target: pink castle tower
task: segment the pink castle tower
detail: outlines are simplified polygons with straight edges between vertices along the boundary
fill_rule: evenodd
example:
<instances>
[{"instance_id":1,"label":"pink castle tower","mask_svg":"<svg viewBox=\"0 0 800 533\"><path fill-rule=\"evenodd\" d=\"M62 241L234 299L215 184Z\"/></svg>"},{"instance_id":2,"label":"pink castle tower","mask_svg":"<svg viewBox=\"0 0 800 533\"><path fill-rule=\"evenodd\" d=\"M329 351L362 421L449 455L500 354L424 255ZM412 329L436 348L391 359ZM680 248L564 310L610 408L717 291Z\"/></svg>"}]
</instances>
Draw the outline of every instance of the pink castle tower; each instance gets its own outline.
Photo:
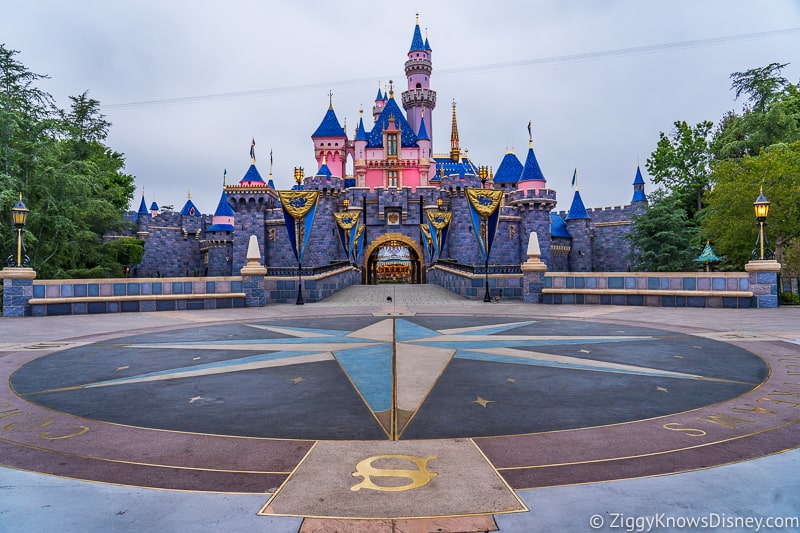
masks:
<instances>
[{"instance_id":1,"label":"pink castle tower","mask_svg":"<svg viewBox=\"0 0 800 533\"><path fill-rule=\"evenodd\" d=\"M433 110L436 104L436 92L430 89L430 79L432 68L431 49L427 37L423 40L420 30L418 14L411 45L408 54L408 59L405 64L405 71L408 83L408 89L402 93L402 104L407 113L407 119L414 132L419 134L424 115L427 136L433 143Z\"/></svg>"}]
</instances>

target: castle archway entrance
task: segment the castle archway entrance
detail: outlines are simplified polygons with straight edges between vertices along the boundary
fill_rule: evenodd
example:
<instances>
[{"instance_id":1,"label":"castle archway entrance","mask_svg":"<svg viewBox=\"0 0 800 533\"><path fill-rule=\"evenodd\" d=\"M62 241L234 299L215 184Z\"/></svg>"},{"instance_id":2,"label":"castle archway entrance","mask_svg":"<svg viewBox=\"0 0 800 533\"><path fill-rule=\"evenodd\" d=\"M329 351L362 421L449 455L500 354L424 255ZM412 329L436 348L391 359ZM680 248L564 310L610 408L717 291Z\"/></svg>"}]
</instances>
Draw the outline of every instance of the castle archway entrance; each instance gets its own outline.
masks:
<instances>
[{"instance_id":1,"label":"castle archway entrance","mask_svg":"<svg viewBox=\"0 0 800 533\"><path fill-rule=\"evenodd\" d=\"M365 254L364 277L363 284L375 284L406 283L417 284L424 283L424 272L422 266L422 253L417 243L408 237L400 233L389 233L380 236L370 243Z\"/></svg>"}]
</instances>

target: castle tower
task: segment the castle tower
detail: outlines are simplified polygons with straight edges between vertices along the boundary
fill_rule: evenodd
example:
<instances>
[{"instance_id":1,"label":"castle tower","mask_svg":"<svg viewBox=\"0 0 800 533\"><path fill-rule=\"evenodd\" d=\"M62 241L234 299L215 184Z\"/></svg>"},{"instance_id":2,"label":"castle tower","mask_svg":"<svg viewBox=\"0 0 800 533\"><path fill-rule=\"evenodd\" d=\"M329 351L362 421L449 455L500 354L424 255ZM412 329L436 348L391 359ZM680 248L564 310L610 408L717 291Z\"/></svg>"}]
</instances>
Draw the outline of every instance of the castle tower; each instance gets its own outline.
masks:
<instances>
[{"instance_id":1,"label":"castle tower","mask_svg":"<svg viewBox=\"0 0 800 533\"><path fill-rule=\"evenodd\" d=\"M318 168L322 167L324 160L333 175L341 177L346 176L347 148L347 135L338 120L332 106L332 94L330 94L329 107L319 126L312 136Z\"/></svg>"},{"instance_id":2,"label":"castle tower","mask_svg":"<svg viewBox=\"0 0 800 533\"><path fill-rule=\"evenodd\" d=\"M384 96L381 91L380 86L380 81L378 84L378 90L376 98L374 103L373 110L373 116L374 122L378 122L377 121L380 115L386 102Z\"/></svg>"},{"instance_id":3,"label":"castle tower","mask_svg":"<svg viewBox=\"0 0 800 533\"><path fill-rule=\"evenodd\" d=\"M205 253L204 261L204 276L228 276L232 275L233 238L235 213L228 202L228 194L223 190L217 207L212 219L212 225L206 228L205 233L206 238L201 244L201 253Z\"/></svg>"},{"instance_id":4,"label":"castle tower","mask_svg":"<svg viewBox=\"0 0 800 533\"><path fill-rule=\"evenodd\" d=\"M568 232L572 237L572 246L568 258L568 267L570 271L577 272L588 272L592 270L592 249L593 245L592 241L590 224L591 220L580 195L577 183L577 172L576 170L573 179L576 187L570 209L565 219Z\"/></svg>"},{"instance_id":5,"label":"castle tower","mask_svg":"<svg viewBox=\"0 0 800 533\"><path fill-rule=\"evenodd\" d=\"M436 92L430 89L430 76L432 71L431 50L427 37L423 41L417 16L415 28L405 67L408 84L408 89L402 93L402 104L407 116L407 120L415 133L419 133L423 118L425 116L427 134L432 144L433 138L433 116L432 112L436 104Z\"/></svg>"},{"instance_id":6,"label":"castle tower","mask_svg":"<svg viewBox=\"0 0 800 533\"><path fill-rule=\"evenodd\" d=\"M645 183L641 173L639 165L637 165L637 169L635 177L633 184L633 189L634 191L631 203L634 204L641 202L647 203L647 198L644 192L644 187Z\"/></svg>"},{"instance_id":7,"label":"castle tower","mask_svg":"<svg viewBox=\"0 0 800 533\"><path fill-rule=\"evenodd\" d=\"M540 167L533 149L532 133L530 121L528 126L529 138L529 148L523 170L517 184L519 190L537 190L546 188L546 180Z\"/></svg>"}]
</instances>

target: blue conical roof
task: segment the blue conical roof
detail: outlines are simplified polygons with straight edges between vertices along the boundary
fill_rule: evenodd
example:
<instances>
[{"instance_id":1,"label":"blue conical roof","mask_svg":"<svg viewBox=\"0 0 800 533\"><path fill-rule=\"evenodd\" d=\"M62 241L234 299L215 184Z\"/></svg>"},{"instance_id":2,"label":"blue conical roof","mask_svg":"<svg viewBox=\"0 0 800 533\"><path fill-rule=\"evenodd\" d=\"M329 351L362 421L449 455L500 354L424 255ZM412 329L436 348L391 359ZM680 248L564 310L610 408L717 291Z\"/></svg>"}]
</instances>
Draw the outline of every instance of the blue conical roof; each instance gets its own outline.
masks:
<instances>
[{"instance_id":1,"label":"blue conical roof","mask_svg":"<svg viewBox=\"0 0 800 533\"><path fill-rule=\"evenodd\" d=\"M318 176L332 177L332 173L327 165L327 164L324 163L319 169L316 174Z\"/></svg>"},{"instance_id":2,"label":"blue conical roof","mask_svg":"<svg viewBox=\"0 0 800 533\"><path fill-rule=\"evenodd\" d=\"M426 36L424 45L426 51L432 51L431 47L430 46L428 38Z\"/></svg>"},{"instance_id":3,"label":"blue conical roof","mask_svg":"<svg viewBox=\"0 0 800 533\"><path fill-rule=\"evenodd\" d=\"M639 202L647 202L647 198L644 192L643 187L645 183L640 170L640 168L637 164L637 170L635 179L633 183L634 187L634 193L632 199L632 203Z\"/></svg>"},{"instance_id":4,"label":"blue conical roof","mask_svg":"<svg viewBox=\"0 0 800 533\"><path fill-rule=\"evenodd\" d=\"M590 219L588 212L587 212L578 190L576 190L574 194L573 200L568 214L565 220L580 219Z\"/></svg>"},{"instance_id":5,"label":"blue conical roof","mask_svg":"<svg viewBox=\"0 0 800 533\"><path fill-rule=\"evenodd\" d=\"M201 212L189 198L179 214L186 216L201 216Z\"/></svg>"},{"instance_id":6,"label":"blue conical roof","mask_svg":"<svg viewBox=\"0 0 800 533\"><path fill-rule=\"evenodd\" d=\"M419 130L417 134L417 140L430 140L429 136L426 129L424 117L422 117L420 124Z\"/></svg>"},{"instance_id":7,"label":"blue conical roof","mask_svg":"<svg viewBox=\"0 0 800 533\"><path fill-rule=\"evenodd\" d=\"M232 217L236 215L233 210L229 204L227 200L227 194L223 191L214 215L215 216L230 216Z\"/></svg>"},{"instance_id":8,"label":"blue conical roof","mask_svg":"<svg viewBox=\"0 0 800 533\"><path fill-rule=\"evenodd\" d=\"M508 183L512 184L517 183L523 171L523 166L515 154L511 152L507 152L504 156L494 175L494 183Z\"/></svg>"},{"instance_id":9,"label":"blue conical roof","mask_svg":"<svg viewBox=\"0 0 800 533\"><path fill-rule=\"evenodd\" d=\"M408 123L402 111L396 102L394 98L390 98L386 104L373 127L371 132L367 135L368 139L368 147L374 148L383 146L383 130L388 129L390 116L395 118L395 127L401 131L401 147L415 147L417 138L416 134Z\"/></svg>"},{"instance_id":10,"label":"blue conical roof","mask_svg":"<svg viewBox=\"0 0 800 533\"><path fill-rule=\"evenodd\" d=\"M158 211L159 209L159 208L156 202L154 200L151 204L150 209L150 211Z\"/></svg>"},{"instance_id":11,"label":"blue conical roof","mask_svg":"<svg viewBox=\"0 0 800 533\"><path fill-rule=\"evenodd\" d=\"M539 165L532 147L530 147L528 151L526 159L522 173L521 173L518 181L546 181Z\"/></svg>"},{"instance_id":12,"label":"blue conical roof","mask_svg":"<svg viewBox=\"0 0 800 533\"><path fill-rule=\"evenodd\" d=\"M264 181L257 169L255 164L251 164L246 173L239 183L243 184L247 182L259 182L263 183Z\"/></svg>"},{"instance_id":13,"label":"blue conical roof","mask_svg":"<svg viewBox=\"0 0 800 533\"><path fill-rule=\"evenodd\" d=\"M378 92L375 100L377 101L381 101L385 98L384 97L381 91L380 86L378 89Z\"/></svg>"},{"instance_id":14,"label":"blue conical roof","mask_svg":"<svg viewBox=\"0 0 800 533\"><path fill-rule=\"evenodd\" d=\"M361 117L358 124L355 139L357 141L367 141L368 139L366 131L364 125L363 121L363 117Z\"/></svg>"},{"instance_id":15,"label":"blue conical roof","mask_svg":"<svg viewBox=\"0 0 800 533\"><path fill-rule=\"evenodd\" d=\"M346 137L344 130L338 120L333 109L330 106L317 130L312 134L312 138L325 137Z\"/></svg>"},{"instance_id":16,"label":"blue conical roof","mask_svg":"<svg viewBox=\"0 0 800 533\"><path fill-rule=\"evenodd\" d=\"M569 238L573 238L569 233L567 226L564 220L557 214L550 212L550 220L551 224L550 228L551 232L551 237Z\"/></svg>"},{"instance_id":17,"label":"blue conical roof","mask_svg":"<svg viewBox=\"0 0 800 533\"><path fill-rule=\"evenodd\" d=\"M149 215L149 211L147 208L146 202L143 194L142 196L138 212L136 213L140 214L144 214Z\"/></svg>"},{"instance_id":18,"label":"blue conical roof","mask_svg":"<svg viewBox=\"0 0 800 533\"><path fill-rule=\"evenodd\" d=\"M427 50L427 48L421 34L420 28L418 22L415 26L414 33L409 51L409 52L416 51L423 51Z\"/></svg>"}]
</instances>

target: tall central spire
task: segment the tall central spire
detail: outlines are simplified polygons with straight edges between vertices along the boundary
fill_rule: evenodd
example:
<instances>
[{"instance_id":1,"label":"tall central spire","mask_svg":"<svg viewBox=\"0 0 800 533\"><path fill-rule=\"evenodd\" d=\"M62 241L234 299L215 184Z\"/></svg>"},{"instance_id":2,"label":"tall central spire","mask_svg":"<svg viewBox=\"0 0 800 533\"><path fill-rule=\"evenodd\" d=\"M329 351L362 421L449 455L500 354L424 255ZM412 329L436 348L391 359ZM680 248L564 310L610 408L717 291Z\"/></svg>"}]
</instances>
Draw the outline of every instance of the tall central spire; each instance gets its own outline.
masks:
<instances>
[{"instance_id":1,"label":"tall central spire","mask_svg":"<svg viewBox=\"0 0 800 533\"><path fill-rule=\"evenodd\" d=\"M451 138L451 145L450 156L451 160L458 162L460 158L460 152L459 137L457 124L456 107L456 103L453 99L452 106L452 115Z\"/></svg>"}]
</instances>

